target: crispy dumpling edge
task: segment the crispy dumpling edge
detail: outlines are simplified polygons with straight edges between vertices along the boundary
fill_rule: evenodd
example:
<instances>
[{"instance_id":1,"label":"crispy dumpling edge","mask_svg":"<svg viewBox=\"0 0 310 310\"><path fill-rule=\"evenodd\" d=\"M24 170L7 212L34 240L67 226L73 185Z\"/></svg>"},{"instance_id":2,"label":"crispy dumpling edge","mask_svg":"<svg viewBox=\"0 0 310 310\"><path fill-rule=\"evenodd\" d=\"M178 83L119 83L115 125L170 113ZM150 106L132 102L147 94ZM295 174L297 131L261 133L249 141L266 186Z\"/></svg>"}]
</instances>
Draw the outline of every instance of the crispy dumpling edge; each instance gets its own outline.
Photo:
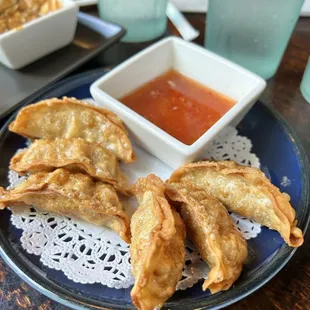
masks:
<instances>
[{"instance_id":1,"label":"crispy dumpling edge","mask_svg":"<svg viewBox=\"0 0 310 310\"><path fill-rule=\"evenodd\" d=\"M19 133L15 127L18 120L20 121L22 115L26 113L27 114L29 108L33 108L36 105L54 103L60 103L64 101L86 107L95 111L105 116L108 120L122 131L123 131L129 142L130 146L131 153L129 159L121 159L126 163L133 163L136 159L136 155L132 147L131 141L129 140L128 133L123 123L119 117L111 111L95 106L85 101L79 100L73 97L69 98L70 97L63 97L62 99L54 97L49 99L42 100L36 103L33 103L25 106L19 110L15 118L9 125L9 131L19 134L27 138L31 139L35 139L39 137L30 136L24 133Z\"/></svg>"},{"instance_id":2,"label":"crispy dumpling edge","mask_svg":"<svg viewBox=\"0 0 310 310\"><path fill-rule=\"evenodd\" d=\"M125 242L130 243L131 236L130 233L130 222L128 217L124 210L121 213L121 210L117 210L115 206L116 212L111 213L106 216L116 216L122 220L122 225L124 229L118 233L119 235ZM47 177L51 177L52 174L56 173L64 173L70 175L80 175L91 180L94 184L98 182L99 184L103 184L111 189L117 198L120 204L121 204L118 197L116 192L112 185L99 181L94 181L90 176L80 173L71 173L65 169L60 168L50 172L39 172L30 176L30 178L40 177L44 175ZM43 191L47 181L46 179L45 182L41 184L39 183L34 183L30 185L37 185L31 189L33 190L26 189L21 193L12 194L21 196L25 194L33 192L34 193L39 193L40 188L44 188L40 191ZM7 195L9 196L14 190L26 183L29 178L23 182L18 185L12 190L6 190L0 186L0 201L2 198L2 196ZM4 202L0 202L0 210L4 209L10 205L10 201ZM64 195L65 191L50 190L50 191L60 195ZM14 205L19 206L23 206L28 205L23 202L14 202ZM93 208L93 204L90 204L89 207L91 209ZM61 212L54 212L59 214Z\"/></svg>"},{"instance_id":3,"label":"crispy dumpling edge","mask_svg":"<svg viewBox=\"0 0 310 310\"><path fill-rule=\"evenodd\" d=\"M145 178L140 178L134 186L133 189L133 193L136 194L137 192L137 184L140 180L148 178L153 184L150 186L157 186L158 189L163 191L162 196L157 197L165 204L169 205L169 211L171 211L171 216L168 221L165 225L161 225L160 230L156 235L152 232L152 238L156 237L155 238L155 242L153 242L151 246L151 251L148 247L148 252L146 257L144 260L147 268L151 267L149 265L150 261L154 258L154 254L158 253L157 249L159 243L161 245L163 241L171 239L177 232L177 228L176 226L178 221L182 224L183 234L184 241L186 233L184 224L179 214L174 210L165 197L164 192L165 187L163 182L158 177L153 174L151 174ZM143 282L143 275L142 278L138 280L135 280L135 284L131 292L131 296L136 306L141 305L140 301L137 298L136 294L140 291L141 287L137 281L142 280ZM142 183L140 192L150 190L146 184ZM180 273L180 279L182 275L182 269ZM156 268L153 263L152 269ZM185 245L184 247L184 258L185 256ZM171 297L174 293L169 294ZM137 276L134 278L138 278ZM175 218L178 217L178 219Z\"/></svg>"},{"instance_id":4,"label":"crispy dumpling edge","mask_svg":"<svg viewBox=\"0 0 310 310\"><path fill-rule=\"evenodd\" d=\"M290 226L290 236L285 236L281 235L282 237L288 245L294 247L298 247L302 245L304 240L302 231L296 226L298 221L295 217L295 211L289 202L290 198L288 194L280 192L279 188L272 184L270 181L261 170L257 168L239 165L233 161L210 161L206 160L187 164L179 168L173 172L167 182L178 182L178 178L182 175L184 171L191 168L206 167L210 167L214 168L219 171L225 169L229 170L232 169L229 174L238 174L242 176L250 183L255 186L259 186L258 184L254 184L247 178L242 175L247 174L249 175L256 174L262 183L260 186L261 191L263 186L265 187L264 193L274 202L278 216L288 222ZM289 212L284 212L278 204L280 199L280 205L282 201L282 203L289 204Z\"/></svg>"},{"instance_id":5,"label":"crispy dumpling edge","mask_svg":"<svg viewBox=\"0 0 310 310\"><path fill-rule=\"evenodd\" d=\"M92 173L90 173L90 168L88 164L83 162L69 161L69 158L66 165L56 166L50 166L43 164L43 160L37 162L35 168L29 164L24 166L22 170L17 167L18 163L20 162L22 157L25 153L31 149L32 144L29 148L17 153L11 158L10 163L9 169L14 171L23 176L28 173L32 174L40 172L51 172L63 168L72 172L72 173L77 172L83 173L88 175L94 179L110 184L119 192L124 195L128 196L132 196L131 186L122 170L118 167L121 179L124 178L127 182L126 186L122 187L120 183L115 180L101 180L99 177ZM64 140L71 140L79 139L84 140L81 138L72 138L68 139L62 138L57 138L53 140L47 139L39 139L37 140L48 142L56 142L57 139ZM99 144L98 145L104 149L104 151L109 153L113 156L115 156L112 152L104 148ZM76 171L70 169L71 164L72 165L79 169ZM88 144L92 144L92 143L85 140ZM32 172L33 168L36 172ZM117 162L118 166L120 164Z\"/></svg>"},{"instance_id":6,"label":"crispy dumpling edge","mask_svg":"<svg viewBox=\"0 0 310 310\"><path fill-rule=\"evenodd\" d=\"M244 246L244 253L242 254L247 254L240 260L244 262L239 266L240 270L235 274L232 277L224 279L220 282L214 282L214 276L219 268L222 273L222 266L218 266L218 265L211 267L207 278L205 279L202 287L204 291L207 289L209 289L213 295L223 290L227 290L231 288L231 287L240 276L243 269L244 264L248 255L248 249L246 241L241 234L235 227L231 219L231 224L233 225L235 236L238 236L240 239L240 244ZM207 193L204 190L187 183L165 183L166 188L165 192L169 199L180 204L177 208L178 212L182 214L184 206L185 205L190 205L182 199L173 199L173 197L180 197L185 194L178 192L183 188L190 192L193 191L202 191L204 192L204 196L210 198L211 201L216 201L223 209L227 213L227 217L231 217L228 212L221 202ZM193 196L192 199L196 200L198 204L198 202ZM186 221L184 221L185 225L186 227ZM207 265L209 263L206 261Z\"/></svg>"}]
</instances>

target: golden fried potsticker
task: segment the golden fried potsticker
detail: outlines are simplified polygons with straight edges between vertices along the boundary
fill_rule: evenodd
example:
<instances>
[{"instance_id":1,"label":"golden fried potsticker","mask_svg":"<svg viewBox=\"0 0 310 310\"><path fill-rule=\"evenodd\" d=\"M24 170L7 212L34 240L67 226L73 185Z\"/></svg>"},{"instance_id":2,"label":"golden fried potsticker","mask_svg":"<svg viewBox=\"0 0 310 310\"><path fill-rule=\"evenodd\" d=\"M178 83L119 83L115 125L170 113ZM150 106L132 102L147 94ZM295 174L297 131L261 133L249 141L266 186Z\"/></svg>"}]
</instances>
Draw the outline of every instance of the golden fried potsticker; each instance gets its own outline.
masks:
<instances>
[{"instance_id":1,"label":"golden fried potsticker","mask_svg":"<svg viewBox=\"0 0 310 310\"><path fill-rule=\"evenodd\" d=\"M34 173L46 171L49 172L59 168L65 168L73 172L85 172L94 178L113 185L120 193L130 195L130 188L126 178L119 168L119 164L114 154L97 143L92 143L80 138L75 138L67 139L57 138L53 140L38 139L33 142L28 149L18 153L11 159L10 168L22 175L29 173Z\"/></svg>"},{"instance_id":2,"label":"golden fried potsticker","mask_svg":"<svg viewBox=\"0 0 310 310\"><path fill-rule=\"evenodd\" d=\"M213 294L223 290L228 290L238 278L242 270L245 261L247 257L247 244L235 226L228 212L221 202L207 194L204 190L193 187L189 184L181 183L172 183L166 185L166 193L171 200L181 202L180 213L186 227L187 235L199 251L201 256L207 263L211 269L206 280L203 282L203 290L210 289L211 293Z\"/></svg>"},{"instance_id":3,"label":"golden fried potsticker","mask_svg":"<svg viewBox=\"0 0 310 310\"><path fill-rule=\"evenodd\" d=\"M164 185L162 181L154 175L149 175L148 177L139 179L133 190L139 205L131 220L131 225L132 240L130 248L131 256L132 272L135 278L135 284L131 292L133 302L139 310L152 310L156 307L161 307L168 298L175 292L178 281L181 279L185 256L185 227L178 213L171 208L164 195Z\"/></svg>"},{"instance_id":4,"label":"golden fried potsticker","mask_svg":"<svg viewBox=\"0 0 310 310\"><path fill-rule=\"evenodd\" d=\"M42 172L32 175L22 183L13 189L7 191L0 187L0 210L8 206L23 206L28 205L37 207L44 211L70 217L76 217L99 226L106 226L112 229L118 233L122 239L129 243L130 242L129 221L126 215L114 189L111 185L99 181L95 183L89 176L79 173L71 173L64 169L58 169L53 172Z\"/></svg>"},{"instance_id":5,"label":"golden fried potsticker","mask_svg":"<svg viewBox=\"0 0 310 310\"><path fill-rule=\"evenodd\" d=\"M301 230L296 227L295 211L289 202L291 198L285 193L281 193L279 189L273 185L259 169L239 165L231 161L221 161L217 162L203 161L202 162L192 163L181 167L172 174L168 182L178 182L189 183L205 190L208 194L221 201L227 209L240 215L251 219L261 224L279 232L287 244L293 247L299 247L303 242L303 235Z\"/></svg>"},{"instance_id":6,"label":"golden fried potsticker","mask_svg":"<svg viewBox=\"0 0 310 310\"><path fill-rule=\"evenodd\" d=\"M135 156L127 133L122 123L115 114L107 110L99 108L77 99L64 97L63 99L54 98L45 100L38 103L29 105L20 110L15 120L9 125L9 130L28 138L41 138L45 139L66 138L66 139L79 137L89 142L99 143L104 147L112 151L119 160L129 163L135 161Z\"/></svg>"}]
</instances>

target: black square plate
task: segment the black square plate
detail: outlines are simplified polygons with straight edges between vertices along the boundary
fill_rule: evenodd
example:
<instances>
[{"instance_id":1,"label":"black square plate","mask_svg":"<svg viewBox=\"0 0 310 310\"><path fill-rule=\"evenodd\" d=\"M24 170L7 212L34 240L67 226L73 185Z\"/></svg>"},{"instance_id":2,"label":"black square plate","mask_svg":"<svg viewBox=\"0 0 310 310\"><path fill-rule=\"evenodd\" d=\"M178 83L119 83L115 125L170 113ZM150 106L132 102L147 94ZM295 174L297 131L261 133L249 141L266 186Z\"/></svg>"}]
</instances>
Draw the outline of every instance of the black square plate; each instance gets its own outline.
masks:
<instances>
[{"instance_id":1,"label":"black square plate","mask_svg":"<svg viewBox=\"0 0 310 310\"><path fill-rule=\"evenodd\" d=\"M0 92L1 96L0 107L0 119L4 118L5 116L19 106L19 103L42 88L66 75L102 51L108 48L113 44L119 41L121 37L125 34L125 30L121 26L105 22L93 16L80 12L78 15L78 23L75 36L72 43L50 54L27 66L19 70L12 70L0 64Z\"/></svg>"}]
</instances>

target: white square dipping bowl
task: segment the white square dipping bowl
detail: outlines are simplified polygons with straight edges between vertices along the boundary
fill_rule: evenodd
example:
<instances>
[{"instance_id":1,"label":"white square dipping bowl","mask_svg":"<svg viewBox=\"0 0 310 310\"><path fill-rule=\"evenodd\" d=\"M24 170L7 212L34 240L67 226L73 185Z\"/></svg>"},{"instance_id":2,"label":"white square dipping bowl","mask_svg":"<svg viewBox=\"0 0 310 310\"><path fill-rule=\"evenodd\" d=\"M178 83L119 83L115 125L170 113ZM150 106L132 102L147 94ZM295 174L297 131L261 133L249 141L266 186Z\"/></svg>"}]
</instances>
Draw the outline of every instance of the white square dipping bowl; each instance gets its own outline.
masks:
<instances>
[{"instance_id":1,"label":"white square dipping bowl","mask_svg":"<svg viewBox=\"0 0 310 310\"><path fill-rule=\"evenodd\" d=\"M19 28L10 30L1 34L0 35L0 62L11 69L19 69L44 56L70 43L74 37L77 21L77 16L78 8L77 4L69 0L62 0L63 7L58 10L54 11L27 23L26 23Z\"/></svg>"},{"instance_id":2,"label":"white square dipping bowl","mask_svg":"<svg viewBox=\"0 0 310 310\"><path fill-rule=\"evenodd\" d=\"M113 111L123 120L135 142L150 153L174 169L185 163L195 160L210 141L228 124L237 125L253 105L266 86L266 82L262 78L235 64L197 45L185 41L176 37L170 37L164 39L133 56L93 83L90 88L91 94L95 100L100 106ZM191 145L186 145L170 135L119 101L119 99L172 68L188 77L235 100L236 104L208 130L197 140Z\"/></svg>"}]
</instances>

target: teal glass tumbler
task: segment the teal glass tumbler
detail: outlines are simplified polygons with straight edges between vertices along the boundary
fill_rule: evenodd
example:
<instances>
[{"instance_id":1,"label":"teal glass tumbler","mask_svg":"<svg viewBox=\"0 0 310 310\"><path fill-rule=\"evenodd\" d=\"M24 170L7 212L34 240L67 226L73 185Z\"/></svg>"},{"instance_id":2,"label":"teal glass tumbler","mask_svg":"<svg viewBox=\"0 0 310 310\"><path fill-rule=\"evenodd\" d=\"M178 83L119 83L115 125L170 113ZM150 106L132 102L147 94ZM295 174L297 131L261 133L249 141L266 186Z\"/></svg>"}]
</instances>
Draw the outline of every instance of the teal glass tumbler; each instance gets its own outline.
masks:
<instances>
[{"instance_id":1,"label":"teal glass tumbler","mask_svg":"<svg viewBox=\"0 0 310 310\"><path fill-rule=\"evenodd\" d=\"M310 103L310 56L308 62L308 63L305 70L302 80L300 88L303 96L308 103Z\"/></svg>"},{"instance_id":2,"label":"teal glass tumbler","mask_svg":"<svg viewBox=\"0 0 310 310\"><path fill-rule=\"evenodd\" d=\"M210 50L222 56L235 62L266 79L270 78L275 74L299 16L304 0L209 0L209 5L206 24L206 30L205 47Z\"/></svg>"},{"instance_id":3,"label":"teal glass tumbler","mask_svg":"<svg viewBox=\"0 0 310 310\"><path fill-rule=\"evenodd\" d=\"M166 17L167 0L143 0L145 1L137 0L98 0L98 5L99 15L101 19L119 24L126 28L127 32L121 41L128 42L139 42L148 41L157 38L165 32L167 25L167 15Z\"/></svg>"}]
</instances>

